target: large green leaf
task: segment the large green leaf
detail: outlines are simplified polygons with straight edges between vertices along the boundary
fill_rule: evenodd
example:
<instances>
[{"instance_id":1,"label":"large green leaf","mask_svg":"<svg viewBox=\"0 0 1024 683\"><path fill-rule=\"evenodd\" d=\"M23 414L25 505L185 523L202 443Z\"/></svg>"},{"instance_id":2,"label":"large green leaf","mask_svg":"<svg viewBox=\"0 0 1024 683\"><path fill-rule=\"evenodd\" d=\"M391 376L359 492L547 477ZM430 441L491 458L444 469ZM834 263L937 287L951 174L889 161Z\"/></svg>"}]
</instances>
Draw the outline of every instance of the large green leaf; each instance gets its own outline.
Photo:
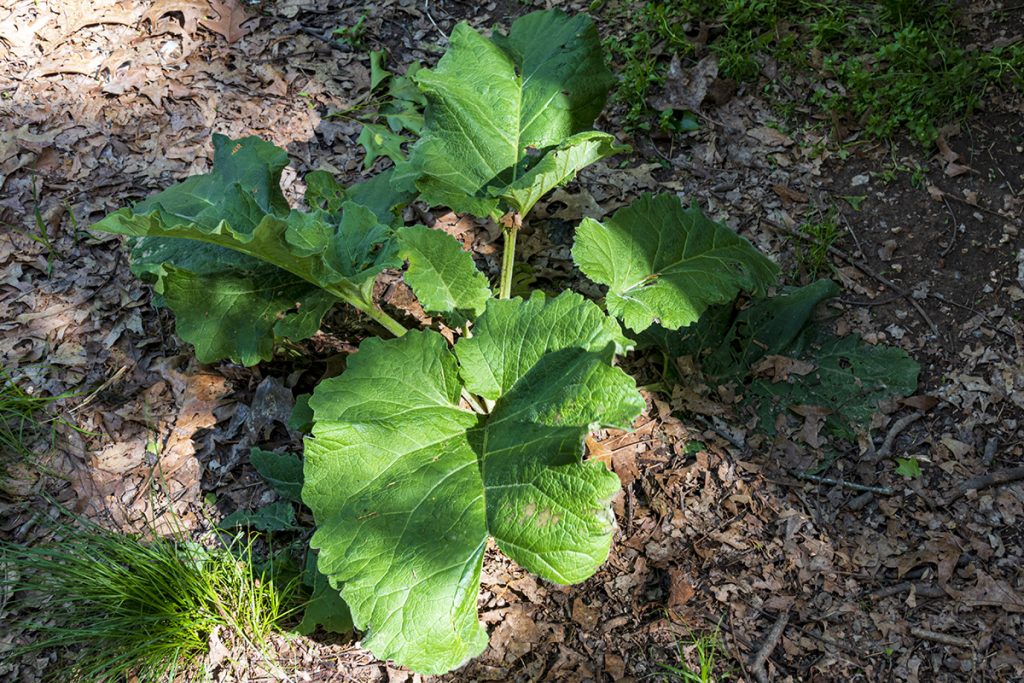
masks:
<instances>
[{"instance_id":1,"label":"large green leaf","mask_svg":"<svg viewBox=\"0 0 1024 683\"><path fill-rule=\"evenodd\" d=\"M161 263L161 276L155 283L162 295L161 302L175 312L176 331L179 337L194 346L197 360L206 364L227 358L247 366L272 358L275 340L284 338L298 340L308 338L317 332L323 315L337 302L337 298L299 278L278 268L256 261L251 268L235 269L229 267L203 274L179 268L168 262Z\"/></svg>"},{"instance_id":2,"label":"large green leaf","mask_svg":"<svg viewBox=\"0 0 1024 683\"><path fill-rule=\"evenodd\" d=\"M583 14L571 18L559 9L528 14L514 22L507 36L496 33L488 39L463 22L453 29L448 50L435 69L422 69L414 76L427 98L424 130L411 155L411 164L420 175L417 185L426 201L462 212L497 218L509 208L525 215L544 193L574 177L579 170L599 159L629 149L616 144L612 135L588 130L601 110L614 79L604 62L599 36L591 20Z\"/></svg>"},{"instance_id":3,"label":"large green leaf","mask_svg":"<svg viewBox=\"0 0 1024 683\"><path fill-rule=\"evenodd\" d=\"M573 257L584 274L594 281L608 286L607 307L610 313L621 318L630 329L642 331L656 321L670 330L695 322L709 305L730 302L742 290L760 295L777 280L778 268L744 239L725 226L710 220L695 206L685 210L680 200L672 194L651 195L646 194L601 223L587 217L577 229Z\"/></svg>"},{"instance_id":4,"label":"large green leaf","mask_svg":"<svg viewBox=\"0 0 1024 683\"><path fill-rule=\"evenodd\" d=\"M789 382L774 382L758 378L746 389L745 400L760 417L760 427L774 434L774 418L780 412L796 405L811 405L830 409L826 425L830 431L844 438L855 437L850 425L866 425L883 401L899 396L911 395L916 389L920 367L904 350L894 347L869 345L854 334L842 338L821 333L815 343L808 348L805 358L814 362L816 368L807 375L790 377Z\"/></svg>"},{"instance_id":5,"label":"large green leaf","mask_svg":"<svg viewBox=\"0 0 1024 683\"><path fill-rule=\"evenodd\" d=\"M813 327L813 314L821 303L839 294L840 288L832 280L822 279L805 286L786 289L777 296L753 299L737 312L735 304L711 306L697 322L679 330L667 330L655 324L642 333L638 342L656 346L673 357L690 355L700 360L701 370L706 377L720 383L744 379L757 361L768 355L782 355L797 358L803 354Z\"/></svg>"},{"instance_id":6,"label":"large green leaf","mask_svg":"<svg viewBox=\"0 0 1024 683\"><path fill-rule=\"evenodd\" d=\"M321 383L310 402L315 414L313 437L306 441L304 501L313 511L318 529L310 543L320 549L319 566L350 605L355 625L366 632L362 643L376 654L429 674L446 671L481 652L488 638L475 613L483 554L491 535L506 554L544 578L561 583L577 582L591 575L606 558L615 524L609 503L619 480L599 462L581 460L584 437L594 425L627 428L644 406L631 378L610 364L621 336L614 322L577 294L566 293L551 301L538 293L528 301L490 299L471 339L461 339L452 351L436 331L415 331L395 340L365 340L342 376ZM460 407L460 394L466 386L484 386L497 403L485 417ZM526 332L526 338L511 337L511 330Z\"/></svg>"},{"instance_id":7,"label":"large green leaf","mask_svg":"<svg viewBox=\"0 0 1024 683\"><path fill-rule=\"evenodd\" d=\"M335 223L340 219L342 206L348 201L371 209L381 224L393 226L401 223L401 211L415 196L415 192L401 189L402 183L395 182L395 168L391 168L346 188L340 185L334 176L325 171L313 171L305 176L306 183L305 202L312 209L322 209L328 212Z\"/></svg>"},{"instance_id":8,"label":"large green leaf","mask_svg":"<svg viewBox=\"0 0 1024 683\"><path fill-rule=\"evenodd\" d=\"M287 153L254 136L234 141L215 134L214 169L208 174L192 177L128 209L122 209L104 218L93 228L138 238L132 252L132 270L154 284L159 304L167 304L176 314L178 335L195 346L197 358L204 363L228 357L247 366L271 357L275 338L303 339L316 332L324 312L340 298L357 305L368 300L374 277L385 268L400 265L390 230L371 209L328 193L322 201L335 211L316 209L309 213L290 210L279 188L280 174L287 161ZM326 194L331 187L319 177L313 184Z\"/></svg>"},{"instance_id":9,"label":"large green leaf","mask_svg":"<svg viewBox=\"0 0 1024 683\"><path fill-rule=\"evenodd\" d=\"M455 238L441 230L414 226L398 230L399 256L408 260L409 265L404 277L427 312L445 315L451 324L463 325L467 318L474 318L482 312L487 301L491 296L488 280L477 268L470 254L466 252Z\"/></svg>"}]
</instances>

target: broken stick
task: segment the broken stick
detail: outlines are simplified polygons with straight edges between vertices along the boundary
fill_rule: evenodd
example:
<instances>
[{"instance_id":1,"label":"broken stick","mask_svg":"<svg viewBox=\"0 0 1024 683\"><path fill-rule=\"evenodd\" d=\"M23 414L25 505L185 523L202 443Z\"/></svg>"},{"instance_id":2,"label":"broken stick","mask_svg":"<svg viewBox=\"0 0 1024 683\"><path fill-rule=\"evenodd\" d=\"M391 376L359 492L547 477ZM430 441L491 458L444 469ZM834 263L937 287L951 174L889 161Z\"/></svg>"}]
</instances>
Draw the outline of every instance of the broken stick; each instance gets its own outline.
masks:
<instances>
[{"instance_id":1,"label":"broken stick","mask_svg":"<svg viewBox=\"0 0 1024 683\"><path fill-rule=\"evenodd\" d=\"M768 683L769 679L765 666L767 659L776 646L782 635L789 620L789 613L785 612L780 614L776 620L761 647L756 654L751 663L750 669L758 683Z\"/></svg>"},{"instance_id":2,"label":"broken stick","mask_svg":"<svg viewBox=\"0 0 1024 683\"><path fill-rule=\"evenodd\" d=\"M829 477L825 477L804 472L797 470L789 470L790 474L799 479L821 484L840 486L854 491L867 492L889 496L894 495L894 491L891 487L873 486L865 485Z\"/></svg>"},{"instance_id":3,"label":"broken stick","mask_svg":"<svg viewBox=\"0 0 1024 683\"><path fill-rule=\"evenodd\" d=\"M981 490L992 486L1010 483L1024 479L1024 466L999 470L983 475L976 476L961 483L952 491L943 498L943 505L948 505L973 490Z\"/></svg>"},{"instance_id":4,"label":"broken stick","mask_svg":"<svg viewBox=\"0 0 1024 683\"><path fill-rule=\"evenodd\" d=\"M910 631L912 636L925 640L942 644L969 649L973 649L973 644L968 640L960 637L916 627L912 627Z\"/></svg>"}]
</instances>

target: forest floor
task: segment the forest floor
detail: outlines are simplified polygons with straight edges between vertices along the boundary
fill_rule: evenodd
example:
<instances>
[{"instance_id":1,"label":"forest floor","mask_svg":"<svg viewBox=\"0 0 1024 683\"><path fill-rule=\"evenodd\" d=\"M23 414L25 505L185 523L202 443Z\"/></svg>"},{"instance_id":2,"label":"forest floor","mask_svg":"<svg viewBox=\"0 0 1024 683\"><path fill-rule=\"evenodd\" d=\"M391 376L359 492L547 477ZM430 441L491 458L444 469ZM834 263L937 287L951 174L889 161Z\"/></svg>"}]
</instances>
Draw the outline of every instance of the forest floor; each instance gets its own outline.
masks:
<instances>
[{"instance_id":1,"label":"forest floor","mask_svg":"<svg viewBox=\"0 0 1024 683\"><path fill-rule=\"evenodd\" d=\"M771 439L731 404L729 394L703 385L647 393L648 408L631 433L600 432L590 445L591 457L605 457L624 482L615 504L619 527L610 559L592 579L569 588L536 580L491 549L484 566L480 613L492 636L487 651L446 680L613 681L669 677L665 667L695 662L695 634L718 633L717 680L752 681L751 661L765 645L771 681L1024 681L1024 484L976 478L1021 467L1024 444L1024 107L1019 95L991 94L980 111L929 149L901 138L882 144L846 131L839 141L829 121L800 111L783 119L764 98L765 76L704 103L696 132L673 135L619 135L635 152L594 166L536 208L541 217L519 247L541 288L572 279L571 229L584 214L599 218L644 192L674 191L741 233L779 264L791 285L809 282L818 270L845 288L831 308L838 332L903 348L922 365L917 394L884 407L853 444L823 435L820 415L778 414ZM353 311L338 313L296 356L253 367L201 366L174 336L171 316L151 306L148 288L131 275L119 238L87 232L102 215L210 167L212 133L261 136L290 151L284 191L297 203L306 171L325 168L349 183L363 174L358 121L328 113L351 110L370 90L369 50L386 49L395 71L416 60L432 65L457 20L488 30L532 9L526 3L390 0L369 4L320 0L281 0L246 9L227 0L96 1L10 0L0 3L0 358L5 369L47 395L79 392L63 404L83 433L65 430L44 475L28 470L5 482L0 500L0 539L30 544L40 532L41 489L74 511L125 531L159 530L171 514L199 532L224 515L274 499L244 456L252 445L301 451L301 443L285 427L294 397L356 348L368 329ZM278 658L291 681L420 681L343 639L314 637L277 640ZM496 231L486 223L421 209L417 220L431 220L460 237L491 275L497 274ZM0 680L35 681L54 671L56 653L0 663ZM268 680L255 656L237 650L214 670L214 680ZM815 263L796 231L825 221L833 248ZM845 483L808 482L792 474L825 463L819 474ZM597 127L621 132L620 106L609 108ZM349 46L331 42L331 29L360 26ZM401 309L404 292L394 283L380 292L388 304ZM0 650L29 636L3 626ZM615 32L614 12L595 14L602 33ZM1017 12L1009 33L1024 35L1024 14ZM588 2L553 2L569 11L585 11Z\"/></svg>"}]
</instances>

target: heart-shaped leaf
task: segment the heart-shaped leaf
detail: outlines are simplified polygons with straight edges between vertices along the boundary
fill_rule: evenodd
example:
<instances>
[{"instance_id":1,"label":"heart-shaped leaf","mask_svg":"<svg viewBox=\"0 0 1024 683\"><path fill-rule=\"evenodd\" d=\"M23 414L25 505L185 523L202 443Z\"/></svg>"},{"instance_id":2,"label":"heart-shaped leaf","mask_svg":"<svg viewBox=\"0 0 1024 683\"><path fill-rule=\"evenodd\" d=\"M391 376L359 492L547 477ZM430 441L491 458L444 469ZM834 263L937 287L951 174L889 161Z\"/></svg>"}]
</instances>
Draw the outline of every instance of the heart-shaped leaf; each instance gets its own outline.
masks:
<instances>
[{"instance_id":1,"label":"heart-shaped leaf","mask_svg":"<svg viewBox=\"0 0 1024 683\"><path fill-rule=\"evenodd\" d=\"M583 14L571 18L559 10L530 13L514 22L508 35L482 36L463 21L453 29L448 50L435 69L418 71L415 79L427 97L424 131L411 154L411 164L420 175L417 185L426 201L476 215L498 217L510 208L524 216L544 193L573 178L580 169L601 158L629 150L616 144L612 135L588 130L604 106L607 93L614 80L604 61L599 37L591 20Z\"/></svg>"},{"instance_id":2,"label":"heart-shaped leaf","mask_svg":"<svg viewBox=\"0 0 1024 683\"><path fill-rule=\"evenodd\" d=\"M544 578L563 584L588 578L606 558L615 524L609 501L618 488L618 478L597 461L581 461L584 437L596 424L628 428L644 405L632 379L610 363L621 336L614 321L577 294L567 293L550 300L537 293L529 300L490 300L476 324L473 337L460 340L452 351L440 333L415 331L395 340L365 340L342 376L320 383L310 403L315 413L313 436L306 442L304 501L313 511L318 529L311 543L320 550L319 567L341 591L357 627L365 631L362 643L376 654L429 674L447 671L482 651L488 638L475 613L483 554L490 535L507 555ZM463 388L480 386L497 401L484 417L459 406Z\"/></svg>"},{"instance_id":3,"label":"heart-shaped leaf","mask_svg":"<svg viewBox=\"0 0 1024 683\"><path fill-rule=\"evenodd\" d=\"M646 194L602 222L587 218L578 227L572 256L583 273L596 282L608 286L607 303L608 312L622 319L627 327L639 333L656 321L669 330L694 323L709 305L730 302L742 290L760 295L777 280L778 268L747 241L722 224L711 221L695 205L685 210L677 196L669 194L654 195Z\"/></svg>"}]
</instances>

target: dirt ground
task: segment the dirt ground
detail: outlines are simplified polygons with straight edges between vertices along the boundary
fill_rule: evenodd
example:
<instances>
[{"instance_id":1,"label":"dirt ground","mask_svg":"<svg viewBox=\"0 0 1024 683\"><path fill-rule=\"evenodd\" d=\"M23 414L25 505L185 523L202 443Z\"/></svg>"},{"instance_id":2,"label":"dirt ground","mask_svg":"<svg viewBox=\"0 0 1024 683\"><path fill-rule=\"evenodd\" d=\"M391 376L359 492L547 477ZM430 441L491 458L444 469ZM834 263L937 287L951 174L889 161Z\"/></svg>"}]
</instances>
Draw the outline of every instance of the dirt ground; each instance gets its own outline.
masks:
<instances>
[{"instance_id":1,"label":"dirt ground","mask_svg":"<svg viewBox=\"0 0 1024 683\"><path fill-rule=\"evenodd\" d=\"M781 121L753 86L742 86L730 99L704 111L699 132L673 138L624 137L636 152L592 167L537 208L538 221L519 247L542 285L580 281L570 259L571 229L583 214L598 218L646 191L674 191L740 232L779 263L793 285L810 280L794 229L835 206L840 235L828 260L845 293L833 307L838 331L902 347L923 366L917 394L886 407L856 444L806 438L796 415L781 417L794 427L768 439L718 391L694 386L711 408L687 412L680 394L648 393L648 409L631 433L599 433L590 454L608 459L624 483L616 505L619 528L608 563L582 586L562 587L534 579L492 550L485 563L479 610L492 635L487 651L446 680L598 681L647 679L693 655L691 633L720 630L719 680L752 681L751 661L767 642L769 678L778 681L1024 681L1024 484L972 479L1021 466L1024 442L1024 101L1000 95L958 130L947 130L936 149L835 139L824 120ZM438 59L445 36L459 19L484 29L532 9L528 3L388 0L370 4L324 0L282 0L245 8L228 0L93 1L5 0L0 7L0 352L3 366L47 393L82 392L65 403L84 433L69 432L50 466L57 476L9 481L0 500L0 539L30 542L44 488L72 509L128 531L173 512L199 532L227 513L273 499L245 458L251 445L300 449L299 440L284 427L294 396L340 363L369 331L354 312L339 311L298 356L247 369L231 365L200 366L174 336L172 317L151 307L149 289L132 276L118 238L87 232L88 225L120 206L210 167L210 134L260 135L289 150L285 193L297 203L306 171L326 168L348 183L362 175L357 121L326 114L350 108L370 87L367 50L387 48L393 68ZM376 660L355 642L324 638L280 640L278 654L292 681L403 681L421 678ZM461 236L492 275L498 273L496 233L486 224L439 213L423 215ZM0 663L0 680L36 681L54 664L52 656ZM363 46L348 50L326 40L332 28L355 25L364 16ZM790 473L832 459L823 475L868 489L799 480ZM218 671L219 680L262 680L242 659ZM895 457L918 459L923 473L912 480L896 473ZM395 284L381 288L386 302L400 309L406 294ZM618 132L617 111L611 107L597 126ZM26 635L0 627L0 649ZM149 496L158 473L170 500ZM588 3L548 2L578 12Z\"/></svg>"}]
</instances>

